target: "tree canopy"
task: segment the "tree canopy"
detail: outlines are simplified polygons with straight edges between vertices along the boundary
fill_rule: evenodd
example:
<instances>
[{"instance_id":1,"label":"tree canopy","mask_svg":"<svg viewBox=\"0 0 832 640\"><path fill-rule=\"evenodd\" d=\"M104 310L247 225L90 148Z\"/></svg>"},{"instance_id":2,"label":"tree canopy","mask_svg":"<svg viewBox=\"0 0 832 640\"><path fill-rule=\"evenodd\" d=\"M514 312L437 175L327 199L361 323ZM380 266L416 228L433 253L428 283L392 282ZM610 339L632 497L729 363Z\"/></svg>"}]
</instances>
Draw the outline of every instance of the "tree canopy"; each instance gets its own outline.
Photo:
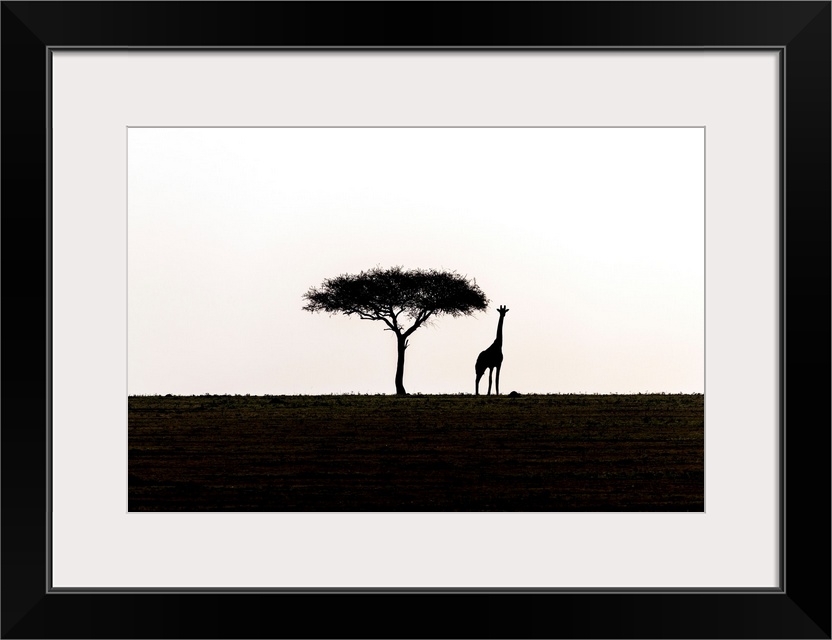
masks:
<instances>
[{"instance_id":1,"label":"tree canopy","mask_svg":"<svg viewBox=\"0 0 832 640\"><path fill-rule=\"evenodd\" d=\"M436 316L447 315L454 317L471 314L475 311L485 309L489 301L474 280L470 280L454 272L425 269L406 270L399 266L388 269L375 268L356 274L344 274L325 280L320 287L312 287L302 297L307 301L303 309L312 312L342 313L349 316L354 315L366 320L381 321L397 336L399 356L396 379L397 393L405 393L402 381L404 351L408 345L407 338L418 328Z\"/></svg>"}]
</instances>

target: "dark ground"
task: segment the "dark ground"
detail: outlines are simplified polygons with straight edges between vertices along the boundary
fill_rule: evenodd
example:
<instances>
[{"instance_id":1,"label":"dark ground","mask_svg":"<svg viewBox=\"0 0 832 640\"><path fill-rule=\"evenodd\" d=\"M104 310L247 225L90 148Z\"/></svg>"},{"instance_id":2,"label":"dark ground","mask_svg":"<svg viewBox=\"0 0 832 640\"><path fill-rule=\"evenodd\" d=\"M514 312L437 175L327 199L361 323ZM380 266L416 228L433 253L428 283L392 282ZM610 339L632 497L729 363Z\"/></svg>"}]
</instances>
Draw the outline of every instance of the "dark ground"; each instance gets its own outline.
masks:
<instances>
[{"instance_id":1,"label":"dark ground","mask_svg":"<svg viewBox=\"0 0 832 640\"><path fill-rule=\"evenodd\" d=\"M704 395L535 395L519 396L345 396L142 396L129 398L129 511L702 511L704 507Z\"/></svg>"}]
</instances>

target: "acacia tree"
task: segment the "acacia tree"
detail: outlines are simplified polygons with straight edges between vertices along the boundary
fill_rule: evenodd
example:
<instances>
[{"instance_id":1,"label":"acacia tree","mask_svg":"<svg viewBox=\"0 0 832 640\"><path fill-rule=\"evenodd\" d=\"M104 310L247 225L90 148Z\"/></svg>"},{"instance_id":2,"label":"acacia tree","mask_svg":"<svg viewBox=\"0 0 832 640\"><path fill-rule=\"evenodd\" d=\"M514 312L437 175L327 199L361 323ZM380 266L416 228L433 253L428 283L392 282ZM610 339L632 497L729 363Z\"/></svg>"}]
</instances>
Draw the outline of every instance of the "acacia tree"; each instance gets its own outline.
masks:
<instances>
[{"instance_id":1,"label":"acacia tree","mask_svg":"<svg viewBox=\"0 0 832 640\"><path fill-rule=\"evenodd\" d=\"M406 270L399 266L384 270L379 267L353 275L344 274L324 281L319 288L310 288L303 297L307 302L303 309L312 312L342 313L348 316L355 315L364 320L380 321L387 325L385 329L393 332L397 341L397 363L395 379L396 393L400 395L407 394L403 385L404 359L409 336L421 326L439 315L461 316L485 309L489 302L474 280L469 280L453 272L420 269Z\"/></svg>"}]
</instances>

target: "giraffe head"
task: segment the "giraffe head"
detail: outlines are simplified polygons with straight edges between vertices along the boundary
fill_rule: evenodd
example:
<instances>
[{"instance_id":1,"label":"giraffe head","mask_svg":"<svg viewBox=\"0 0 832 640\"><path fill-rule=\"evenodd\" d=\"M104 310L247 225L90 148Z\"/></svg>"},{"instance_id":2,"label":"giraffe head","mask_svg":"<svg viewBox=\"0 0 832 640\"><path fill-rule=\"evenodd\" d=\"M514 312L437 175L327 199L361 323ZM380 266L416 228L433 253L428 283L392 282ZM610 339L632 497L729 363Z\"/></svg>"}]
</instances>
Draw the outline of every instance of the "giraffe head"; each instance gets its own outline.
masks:
<instances>
[{"instance_id":1,"label":"giraffe head","mask_svg":"<svg viewBox=\"0 0 832 640\"><path fill-rule=\"evenodd\" d=\"M501 318L505 316L505 314L510 310L508 309L507 309L505 305L501 305L497 310Z\"/></svg>"}]
</instances>

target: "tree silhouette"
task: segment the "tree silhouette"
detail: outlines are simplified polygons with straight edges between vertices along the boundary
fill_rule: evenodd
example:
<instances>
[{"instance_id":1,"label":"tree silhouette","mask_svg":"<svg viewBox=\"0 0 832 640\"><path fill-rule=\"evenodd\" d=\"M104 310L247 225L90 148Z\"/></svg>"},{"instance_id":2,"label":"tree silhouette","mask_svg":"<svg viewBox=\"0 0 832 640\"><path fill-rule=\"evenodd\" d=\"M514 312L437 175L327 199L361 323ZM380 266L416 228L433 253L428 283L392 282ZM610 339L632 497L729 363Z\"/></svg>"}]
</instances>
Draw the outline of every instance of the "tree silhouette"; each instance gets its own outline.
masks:
<instances>
[{"instance_id":1,"label":"tree silhouette","mask_svg":"<svg viewBox=\"0 0 832 640\"><path fill-rule=\"evenodd\" d=\"M408 337L421 326L436 316L447 315L454 317L471 314L475 311L485 309L489 301L473 280L469 280L453 272L420 269L406 270L399 266L384 270L379 267L353 275L344 274L324 281L319 288L310 288L303 297L307 302L303 309L312 312L342 313L348 316L355 315L364 320L382 321L397 339L397 365L395 378L396 394L406 395L403 380L405 350L409 344ZM413 323L408 327L402 322L406 320Z\"/></svg>"}]
</instances>

